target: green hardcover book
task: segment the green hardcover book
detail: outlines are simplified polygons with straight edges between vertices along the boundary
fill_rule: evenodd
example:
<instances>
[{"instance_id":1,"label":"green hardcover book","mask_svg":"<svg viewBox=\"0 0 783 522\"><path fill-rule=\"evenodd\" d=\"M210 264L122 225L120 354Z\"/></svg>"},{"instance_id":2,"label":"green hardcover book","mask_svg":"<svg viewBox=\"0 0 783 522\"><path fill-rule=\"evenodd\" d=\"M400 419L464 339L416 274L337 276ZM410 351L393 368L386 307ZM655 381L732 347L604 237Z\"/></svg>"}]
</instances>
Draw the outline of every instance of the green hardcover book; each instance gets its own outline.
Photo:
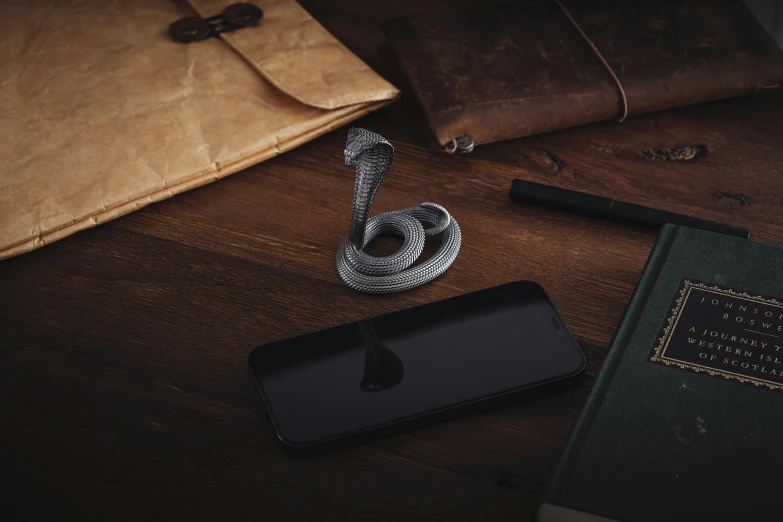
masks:
<instances>
[{"instance_id":1,"label":"green hardcover book","mask_svg":"<svg viewBox=\"0 0 783 522\"><path fill-rule=\"evenodd\" d=\"M638 522L783 520L783 249L761 243L667 224L661 231L588 400L546 490L538 514L539 522L611 521Z\"/></svg>"}]
</instances>

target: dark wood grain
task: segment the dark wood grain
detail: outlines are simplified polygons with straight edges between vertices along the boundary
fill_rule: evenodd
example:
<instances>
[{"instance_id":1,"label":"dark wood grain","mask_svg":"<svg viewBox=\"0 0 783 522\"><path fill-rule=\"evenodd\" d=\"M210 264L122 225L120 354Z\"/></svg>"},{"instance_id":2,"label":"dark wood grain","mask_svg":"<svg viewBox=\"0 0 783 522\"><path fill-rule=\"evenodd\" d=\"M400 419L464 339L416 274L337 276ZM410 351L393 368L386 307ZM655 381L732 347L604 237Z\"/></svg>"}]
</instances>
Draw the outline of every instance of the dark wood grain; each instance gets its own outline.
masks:
<instances>
[{"instance_id":1,"label":"dark wood grain","mask_svg":"<svg viewBox=\"0 0 783 522\"><path fill-rule=\"evenodd\" d=\"M397 103L358 122L384 135L396 146L396 163L376 201L374 213L434 200L449 209L463 228L464 246L453 268L432 284L402 294L378 297L355 293L340 282L334 267L334 251L348 228L354 173L341 162L346 129L336 131L256 167L0 264L0 466L6 479L1 495L4 515L23 520L263 519L406 520L532 520L538 497L588 392L656 235L651 231L511 202L507 194L512 178L523 178L746 227L759 240L783 245L783 97L774 93L714 103L482 147L469 156L450 156L429 150L405 103ZM546 288L588 356L588 377L575 390L307 459L291 459L281 452L246 368L246 355L259 344L519 279L537 280ZM407 13L455 6L454 2L390 2L371 7L355 1L307 6L335 34L382 73L389 70L377 53L381 20ZM706 145L707 155L690 161L657 160L644 150Z\"/></svg>"}]
</instances>

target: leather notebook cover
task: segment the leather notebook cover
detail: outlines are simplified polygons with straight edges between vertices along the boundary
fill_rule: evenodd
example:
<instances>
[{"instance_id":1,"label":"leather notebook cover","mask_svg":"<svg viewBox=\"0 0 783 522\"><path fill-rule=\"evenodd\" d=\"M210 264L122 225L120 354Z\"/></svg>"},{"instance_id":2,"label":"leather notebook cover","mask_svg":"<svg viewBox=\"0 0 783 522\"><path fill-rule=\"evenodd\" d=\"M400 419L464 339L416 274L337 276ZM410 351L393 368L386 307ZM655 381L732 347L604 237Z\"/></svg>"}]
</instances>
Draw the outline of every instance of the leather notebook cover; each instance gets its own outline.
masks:
<instances>
[{"instance_id":1,"label":"leather notebook cover","mask_svg":"<svg viewBox=\"0 0 783 522\"><path fill-rule=\"evenodd\" d=\"M183 17L219 15L233 0L135 0L131 2L4 0L0 3L0 214L0 259L20 254L192 188L198 187L280 154L385 105L397 97L397 89L374 72L292 0L262 0L255 2L265 13L258 25L187 44L175 41L168 34L169 25Z\"/></svg>"},{"instance_id":2,"label":"leather notebook cover","mask_svg":"<svg viewBox=\"0 0 783 522\"><path fill-rule=\"evenodd\" d=\"M752 241L673 225L663 226L589 396L542 498L544 503L539 512L539 522L575 522L580 521L669 522L763 520L780 520L780 491L783 486L783 446L781 442L783 399L783 280L780 276L783 248Z\"/></svg>"},{"instance_id":3,"label":"leather notebook cover","mask_svg":"<svg viewBox=\"0 0 783 522\"><path fill-rule=\"evenodd\" d=\"M492 7L419 16L392 21L385 27L388 39L440 147L461 136L471 136L477 145L605 120L622 118L624 110L620 89L601 60L554 0L533 0ZM615 73L626 95L629 115L730 97L779 87L783 74L783 53L740 0L662 0L650 3L610 0L568 1L562 3Z\"/></svg>"}]
</instances>

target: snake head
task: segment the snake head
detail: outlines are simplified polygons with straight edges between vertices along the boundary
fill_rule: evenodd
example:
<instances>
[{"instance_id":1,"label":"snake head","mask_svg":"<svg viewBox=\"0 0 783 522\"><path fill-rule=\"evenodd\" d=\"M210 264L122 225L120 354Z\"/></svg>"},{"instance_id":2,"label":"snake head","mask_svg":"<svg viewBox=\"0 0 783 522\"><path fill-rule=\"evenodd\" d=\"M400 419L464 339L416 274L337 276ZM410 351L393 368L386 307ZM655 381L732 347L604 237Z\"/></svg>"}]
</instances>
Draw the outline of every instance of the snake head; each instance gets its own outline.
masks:
<instances>
[{"instance_id":1,"label":"snake head","mask_svg":"<svg viewBox=\"0 0 783 522\"><path fill-rule=\"evenodd\" d=\"M344 152L345 164L349 166L354 164L367 147L368 143L368 133L363 129L354 127L349 130L347 143Z\"/></svg>"}]
</instances>

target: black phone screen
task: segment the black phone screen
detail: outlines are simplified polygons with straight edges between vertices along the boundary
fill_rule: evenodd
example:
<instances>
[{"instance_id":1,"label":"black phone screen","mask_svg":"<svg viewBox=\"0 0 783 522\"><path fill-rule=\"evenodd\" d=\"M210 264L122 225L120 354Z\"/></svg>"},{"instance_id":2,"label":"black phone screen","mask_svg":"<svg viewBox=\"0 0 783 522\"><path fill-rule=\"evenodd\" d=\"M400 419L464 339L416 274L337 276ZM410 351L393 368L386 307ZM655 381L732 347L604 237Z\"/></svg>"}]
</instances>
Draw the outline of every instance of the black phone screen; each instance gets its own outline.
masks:
<instances>
[{"instance_id":1,"label":"black phone screen","mask_svg":"<svg viewBox=\"0 0 783 522\"><path fill-rule=\"evenodd\" d=\"M250 367L279 438L287 447L310 447L354 434L371 432L413 418L425 421L429 415L545 383L579 375L585 366L584 356L542 288L533 282L516 282L258 347L249 356Z\"/></svg>"}]
</instances>

